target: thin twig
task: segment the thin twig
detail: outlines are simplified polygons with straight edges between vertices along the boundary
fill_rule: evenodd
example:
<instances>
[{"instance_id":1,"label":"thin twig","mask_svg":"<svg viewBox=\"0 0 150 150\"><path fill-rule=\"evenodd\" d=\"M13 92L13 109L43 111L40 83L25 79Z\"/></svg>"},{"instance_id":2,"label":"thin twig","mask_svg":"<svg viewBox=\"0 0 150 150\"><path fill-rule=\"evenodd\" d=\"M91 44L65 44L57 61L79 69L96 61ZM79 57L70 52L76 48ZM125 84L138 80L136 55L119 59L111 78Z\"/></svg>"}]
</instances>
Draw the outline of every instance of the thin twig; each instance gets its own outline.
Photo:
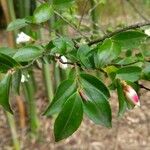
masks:
<instances>
[{"instance_id":1,"label":"thin twig","mask_svg":"<svg viewBox=\"0 0 150 150\"><path fill-rule=\"evenodd\" d=\"M142 88L146 90L150 91L150 88L143 86L145 85L139 84L140 88Z\"/></svg>"},{"instance_id":2,"label":"thin twig","mask_svg":"<svg viewBox=\"0 0 150 150\"><path fill-rule=\"evenodd\" d=\"M138 9L134 4L134 2L133 4L130 0L126 0L137 14L145 21L150 21L150 20L145 17Z\"/></svg>"},{"instance_id":3,"label":"thin twig","mask_svg":"<svg viewBox=\"0 0 150 150\"><path fill-rule=\"evenodd\" d=\"M99 43L104 41L105 39L110 38L115 35L122 32L132 29L134 29L149 25L150 25L150 22L146 22L142 23L139 23L128 26L117 30L109 34L108 34L101 38L99 38L95 40L89 42L88 45L91 46L91 45Z\"/></svg>"},{"instance_id":4,"label":"thin twig","mask_svg":"<svg viewBox=\"0 0 150 150\"><path fill-rule=\"evenodd\" d=\"M80 26L82 22L85 12L85 11L87 7L88 1L90 0L86 0L83 7L83 11L81 17L79 21L78 29L80 29Z\"/></svg>"},{"instance_id":5,"label":"thin twig","mask_svg":"<svg viewBox=\"0 0 150 150\"><path fill-rule=\"evenodd\" d=\"M54 9L54 13L64 21L73 29L76 31L83 37L88 41L90 40L77 28L76 27L76 26L71 23L70 22L70 21L56 11Z\"/></svg>"}]
</instances>

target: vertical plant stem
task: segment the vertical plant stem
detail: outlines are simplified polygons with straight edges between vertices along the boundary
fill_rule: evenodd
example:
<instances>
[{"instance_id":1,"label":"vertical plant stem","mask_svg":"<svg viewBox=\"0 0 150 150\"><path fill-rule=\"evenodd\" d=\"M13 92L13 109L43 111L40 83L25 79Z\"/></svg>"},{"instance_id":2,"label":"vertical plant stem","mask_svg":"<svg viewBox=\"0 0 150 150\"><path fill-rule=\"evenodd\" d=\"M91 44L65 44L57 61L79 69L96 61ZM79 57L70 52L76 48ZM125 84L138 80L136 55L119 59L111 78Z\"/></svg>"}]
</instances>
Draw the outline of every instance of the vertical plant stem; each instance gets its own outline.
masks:
<instances>
[{"instance_id":1,"label":"vertical plant stem","mask_svg":"<svg viewBox=\"0 0 150 150\"><path fill-rule=\"evenodd\" d=\"M43 63L43 68L42 66L43 70L43 73L45 85L46 90L49 102L52 100L53 96L53 85L51 73L50 69L50 65L47 63Z\"/></svg>"},{"instance_id":2,"label":"vertical plant stem","mask_svg":"<svg viewBox=\"0 0 150 150\"><path fill-rule=\"evenodd\" d=\"M59 69L56 63L54 63L54 68L55 82L55 91L59 85L61 81L60 76L60 67Z\"/></svg>"},{"instance_id":3,"label":"vertical plant stem","mask_svg":"<svg viewBox=\"0 0 150 150\"><path fill-rule=\"evenodd\" d=\"M25 97L27 101L28 111L29 120L30 124L31 136L33 136L35 138L37 137L40 125L39 122L37 114L36 105L34 95L34 89L33 89L31 80L29 78L29 81L24 83L23 85Z\"/></svg>"},{"instance_id":4,"label":"vertical plant stem","mask_svg":"<svg viewBox=\"0 0 150 150\"><path fill-rule=\"evenodd\" d=\"M16 129L15 120L13 115L8 112L6 112L7 119L10 127L12 137L14 148L14 150L20 150L20 145L17 134Z\"/></svg>"},{"instance_id":5,"label":"vertical plant stem","mask_svg":"<svg viewBox=\"0 0 150 150\"><path fill-rule=\"evenodd\" d=\"M96 22L97 24L97 17L96 8L93 7L96 6L95 5L95 1L94 0L90 0L91 8L92 10L91 13L92 23L93 33L95 33L97 29ZM94 8L93 10L92 8Z\"/></svg>"}]
</instances>

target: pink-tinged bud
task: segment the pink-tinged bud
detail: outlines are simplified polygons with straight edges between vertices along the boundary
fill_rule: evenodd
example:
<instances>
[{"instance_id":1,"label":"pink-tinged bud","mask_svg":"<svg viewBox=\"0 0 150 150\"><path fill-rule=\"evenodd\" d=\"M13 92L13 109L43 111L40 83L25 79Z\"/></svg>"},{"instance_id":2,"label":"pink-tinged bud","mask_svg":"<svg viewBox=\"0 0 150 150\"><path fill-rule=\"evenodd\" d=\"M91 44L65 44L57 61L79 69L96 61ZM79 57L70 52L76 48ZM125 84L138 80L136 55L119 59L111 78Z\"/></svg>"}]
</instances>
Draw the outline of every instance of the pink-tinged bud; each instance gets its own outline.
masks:
<instances>
[{"instance_id":1,"label":"pink-tinged bud","mask_svg":"<svg viewBox=\"0 0 150 150\"><path fill-rule=\"evenodd\" d=\"M83 90L80 90L79 93L82 99L86 101L89 99L88 97Z\"/></svg>"},{"instance_id":2,"label":"pink-tinged bud","mask_svg":"<svg viewBox=\"0 0 150 150\"><path fill-rule=\"evenodd\" d=\"M140 103L139 98L135 90L130 86L125 83L127 82L122 82L123 86L123 90L126 97L129 101L135 105L140 106Z\"/></svg>"}]
</instances>

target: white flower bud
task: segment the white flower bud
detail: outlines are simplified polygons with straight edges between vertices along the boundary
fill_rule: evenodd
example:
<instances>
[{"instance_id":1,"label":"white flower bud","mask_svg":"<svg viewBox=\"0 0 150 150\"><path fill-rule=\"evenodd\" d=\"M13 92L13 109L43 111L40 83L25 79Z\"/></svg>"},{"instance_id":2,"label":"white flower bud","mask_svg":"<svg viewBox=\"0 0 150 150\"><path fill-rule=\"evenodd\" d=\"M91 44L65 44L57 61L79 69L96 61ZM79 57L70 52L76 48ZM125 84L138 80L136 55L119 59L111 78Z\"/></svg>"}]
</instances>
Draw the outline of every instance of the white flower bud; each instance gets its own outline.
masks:
<instances>
[{"instance_id":1,"label":"white flower bud","mask_svg":"<svg viewBox=\"0 0 150 150\"><path fill-rule=\"evenodd\" d=\"M139 98L136 92L132 87L128 85L124 82L123 83L123 90L126 97L131 103L135 105L140 106L140 103Z\"/></svg>"},{"instance_id":2,"label":"white flower bud","mask_svg":"<svg viewBox=\"0 0 150 150\"><path fill-rule=\"evenodd\" d=\"M26 76L22 74L21 79L22 84L23 83L29 80L27 79L31 76L28 75Z\"/></svg>"},{"instance_id":3,"label":"white flower bud","mask_svg":"<svg viewBox=\"0 0 150 150\"><path fill-rule=\"evenodd\" d=\"M58 59L58 64L60 68L65 69L67 69L68 65L69 64L64 64L67 63L67 58L65 56L61 56L59 60Z\"/></svg>"},{"instance_id":4,"label":"white flower bud","mask_svg":"<svg viewBox=\"0 0 150 150\"><path fill-rule=\"evenodd\" d=\"M24 43L34 40L32 38L23 32L22 32L20 33L19 33L16 39L16 42L17 44Z\"/></svg>"},{"instance_id":5,"label":"white flower bud","mask_svg":"<svg viewBox=\"0 0 150 150\"><path fill-rule=\"evenodd\" d=\"M146 35L150 36L150 28L146 29L144 30L146 31L144 31Z\"/></svg>"}]
</instances>

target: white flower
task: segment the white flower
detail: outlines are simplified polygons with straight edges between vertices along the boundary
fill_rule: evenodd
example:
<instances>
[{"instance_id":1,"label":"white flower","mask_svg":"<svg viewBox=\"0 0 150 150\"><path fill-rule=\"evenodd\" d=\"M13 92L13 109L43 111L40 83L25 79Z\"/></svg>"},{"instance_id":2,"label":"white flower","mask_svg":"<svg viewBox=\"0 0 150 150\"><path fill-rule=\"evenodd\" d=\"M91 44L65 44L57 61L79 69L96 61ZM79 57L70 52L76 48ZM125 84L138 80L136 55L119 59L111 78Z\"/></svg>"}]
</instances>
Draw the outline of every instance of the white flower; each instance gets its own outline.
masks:
<instances>
[{"instance_id":1,"label":"white flower","mask_svg":"<svg viewBox=\"0 0 150 150\"><path fill-rule=\"evenodd\" d=\"M29 80L27 79L31 76L28 75L26 76L22 74L21 79L22 84L23 83Z\"/></svg>"},{"instance_id":2,"label":"white flower","mask_svg":"<svg viewBox=\"0 0 150 150\"><path fill-rule=\"evenodd\" d=\"M146 31L144 31L146 35L150 36L150 28L146 29L144 30Z\"/></svg>"},{"instance_id":3,"label":"white flower","mask_svg":"<svg viewBox=\"0 0 150 150\"><path fill-rule=\"evenodd\" d=\"M131 103L135 105L140 106L140 103L139 98L135 90L130 86L125 83L123 83L123 90L126 97Z\"/></svg>"},{"instance_id":4,"label":"white flower","mask_svg":"<svg viewBox=\"0 0 150 150\"><path fill-rule=\"evenodd\" d=\"M16 42L17 44L24 43L34 40L32 38L23 32L22 32L20 33L19 33L16 39Z\"/></svg>"},{"instance_id":5,"label":"white flower","mask_svg":"<svg viewBox=\"0 0 150 150\"><path fill-rule=\"evenodd\" d=\"M58 54L57 54L58 58L59 56L61 57L59 59L57 62L60 68L65 69L68 67L68 64L64 64L67 63L67 58L64 56L60 56L61 55L58 56Z\"/></svg>"}]
</instances>

